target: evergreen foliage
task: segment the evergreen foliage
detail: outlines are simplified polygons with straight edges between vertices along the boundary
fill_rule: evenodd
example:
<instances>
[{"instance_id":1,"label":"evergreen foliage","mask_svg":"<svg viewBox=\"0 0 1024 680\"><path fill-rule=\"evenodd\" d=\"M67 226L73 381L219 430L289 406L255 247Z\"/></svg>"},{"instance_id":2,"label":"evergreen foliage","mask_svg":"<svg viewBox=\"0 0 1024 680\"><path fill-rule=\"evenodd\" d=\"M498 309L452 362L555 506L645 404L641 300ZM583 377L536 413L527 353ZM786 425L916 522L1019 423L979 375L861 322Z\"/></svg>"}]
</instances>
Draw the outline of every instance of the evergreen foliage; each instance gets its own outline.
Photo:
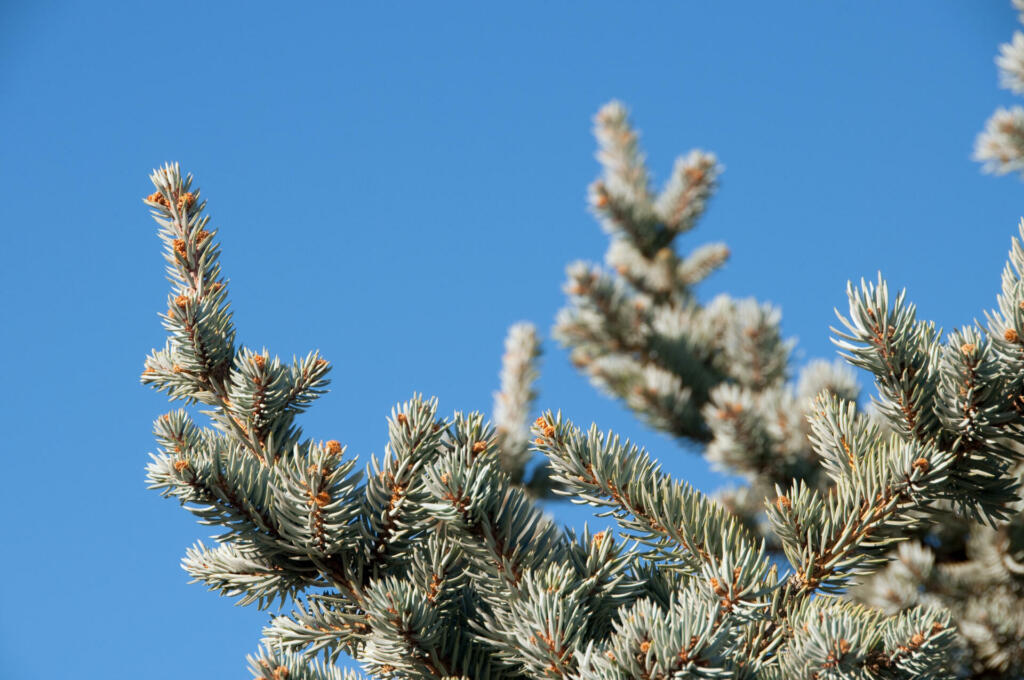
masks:
<instances>
[{"instance_id":1,"label":"evergreen foliage","mask_svg":"<svg viewBox=\"0 0 1024 680\"><path fill-rule=\"evenodd\" d=\"M985 128L978 136L975 146L974 158L984 164L985 170L999 175L1015 172L1024 174L1024 109L1020 105L996 110L986 123ZM996 60L1000 75L1000 85L1018 95L1024 94L1024 32L1014 31L1011 41L1000 46L1000 54ZM1012 0L1012 4L1020 13L1020 19L1024 23L1024 0Z\"/></svg>"},{"instance_id":2,"label":"evergreen foliage","mask_svg":"<svg viewBox=\"0 0 1024 680\"><path fill-rule=\"evenodd\" d=\"M794 371L777 309L761 302L720 296L704 305L694 288L728 259L726 246L714 243L682 256L674 247L676 237L694 228L714 192L721 169L713 155L696 150L678 161L664 189L656 194L623 105L612 102L595 118L603 175L590 189L591 206L610 237L606 268L579 262L568 267L567 301L554 330L581 371L652 426L702 447L710 462L750 482L712 498L665 474L642 447L550 411L531 422L540 343L534 327L521 323L509 329L492 426L480 412L441 415L435 400L416 395L391 410L385 454L361 464L339 442L308 439L295 419L327 389L330 364L316 352L289 362L238 343L218 258L220 247L193 179L171 164L152 173L156 191L145 199L159 227L171 290L162 319L170 339L146 359L142 380L185 406L156 419L157 449L147 469L149 485L219 531L214 546L198 543L187 550L182 566L194 580L245 605L288 607L264 629L262 645L249 661L253 676L270 680L355 680L359 675L334 666L341 654L351 655L371 676L389 678L728 678L754 679L1024 678L1024 508L1020 500L1024 445L1024 245L1014 238L996 306L985 321L946 333L918 317L904 293L891 295L884 279L852 285L834 339L849 364L873 375L878 394L861 410L856 375L844 364L816 361ZM590 507L616 521L619 532L579 533L556 525L537 501L555 495ZM1006 47L1000 65L1012 77L1015 51ZM529 467L535 451L546 464Z\"/></svg>"},{"instance_id":3,"label":"evergreen foliage","mask_svg":"<svg viewBox=\"0 0 1024 680\"><path fill-rule=\"evenodd\" d=\"M778 312L760 302L719 296L705 306L694 297L690 262L709 246L683 258L665 245L659 252L643 248L652 232L660 245L675 235L663 207L687 194L677 189L685 181L706 183L692 194L700 207L677 206L676 211L694 214L706 205L717 171L706 155L696 151L677 162L673 177L660 197L638 186L648 175L621 105L612 103L595 117L604 174L591 188L591 205L610 237L606 269L579 262L568 267L568 306L560 313L555 335L571 350L573 361L599 388L620 399L651 425L685 440L699 442L710 463L750 481L748 487L723 491L717 500L773 553L784 555L794 571L785 583L789 593L831 595L873 607L874 611L843 605L841 617L876 633L893 622L864 623L880 611L898 617L924 605L956 624L942 671L959 677L1024 678L1024 507L1020 504L1024 357L1024 247L1014 238L997 303L984 328L976 324L944 334L931 323L919 320L904 292L891 296L885 279L848 286L849 307L833 338L848 363L873 375L878 390L866 412L859 409L856 376L843 365L814 360L796 372L788 361L791 344L781 338ZM811 677L815 665L799 661L780 677ZM791 628L788 646L810 653ZM664 274L657 290L650 285L655 271ZM651 546L651 535L633 536ZM789 606L787 621L799 610Z\"/></svg>"}]
</instances>

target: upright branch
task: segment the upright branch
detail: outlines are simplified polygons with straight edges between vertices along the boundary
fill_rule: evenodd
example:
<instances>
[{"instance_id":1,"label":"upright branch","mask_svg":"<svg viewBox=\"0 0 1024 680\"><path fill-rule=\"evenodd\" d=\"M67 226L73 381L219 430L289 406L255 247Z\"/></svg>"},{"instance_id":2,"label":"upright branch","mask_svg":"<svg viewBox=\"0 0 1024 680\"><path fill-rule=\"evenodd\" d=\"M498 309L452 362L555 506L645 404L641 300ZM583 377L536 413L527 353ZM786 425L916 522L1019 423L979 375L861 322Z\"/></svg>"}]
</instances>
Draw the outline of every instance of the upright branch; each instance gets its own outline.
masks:
<instances>
[{"instance_id":1,"label":"upright branch","mask_svg":"<svg viewBox=\"0 0 1024 680\"><path fill-rule=\"evenodd\" d=\"M1024 173L1024 108L1017 106L998 108L985 124L985 128L978 136L975 144L974 159L982 163L985 171L1000 175L1012 173ZM1000 55L995 59L999 72L999 85L1017 95L1024 94L1024 32L1017 30L1013 35L1011 41L1000 46ZM1024 0L1011 0L1020 14L1020 19L1024 23Z\"/></svg>"},{"instance_id":2,"label":"upright branch","mask_svg":"<svg viewBox=\"0 0 1024 680\"><path fill-rule=\"evenodd\" d=\"M696 227L718 185L721 168L714 155L695 150L677 160L665 188L657 195L650 187L650 175L623 106L613 101L598 112L594 123L603 175L590 187L590 206L611 238L606 257L607 269L579 262L568 267L569 305L559 313L554 335L571 350L571 360L603 390L620 399L651 426L704 446L707 459L725 471L748 478L750 489L725 491L722 498L746 527L763 533L772 548L777 547L766 526L761 502L774 486L797 478L820 490L828 486L809 441L807 422L816 395L822 390L853 401L860 392L852 372L841 364L813 361L795 376L789 360L793 344L781 335L779 310L766 303L720 295L705 304L699 301L695 287L726 262L729 252L722 243L703 246L685 256L676 251L676 237Z\"/></svg>"},{"instance_id":3,"label":"upright branch","mask_svg":"<svg viewBox=\"0 0 1024 680\"><path fill-rule=\"evenodd\" d=\"M523 322L511 326L506 337L500 377L500 390L495 393L493 415L497 433L496 442L501 466L515 483L525 482L526 468L532 457L529 440L529 417L537 395L535 383L539 375L537 364L541 353L540 342L536 329L532 324ZM527 487L543 494L546 476L543 472L537 471Z\"/></svg>"}]
</instances>

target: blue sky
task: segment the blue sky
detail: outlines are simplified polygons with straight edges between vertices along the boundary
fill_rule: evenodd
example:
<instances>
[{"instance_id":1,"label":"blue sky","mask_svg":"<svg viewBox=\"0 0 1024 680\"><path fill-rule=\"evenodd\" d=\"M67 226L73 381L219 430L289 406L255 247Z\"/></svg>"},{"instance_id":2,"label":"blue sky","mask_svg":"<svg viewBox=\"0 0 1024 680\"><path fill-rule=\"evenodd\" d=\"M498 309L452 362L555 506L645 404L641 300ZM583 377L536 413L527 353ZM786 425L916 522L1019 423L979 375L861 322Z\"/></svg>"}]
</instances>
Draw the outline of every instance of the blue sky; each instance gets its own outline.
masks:
<instances>
[{"instance_id":1,"label":"blue sky","mask_svg":"<svg viewBox=\"0 0 1024 680\"><path fill-rule=\"evenodd\" d=\"M490 409L505 327L516 320L534 320L546 335L561 304L564 266L574 259L601 260L607 241L585 209L585 187L596 173L589 119L603 101L618 97L630 105L657 178L665 178L674 157L696 146L715 151L726 167L721 189L702 224L682 246L724 239L735 253L728 267L704 285L703 294L754 295L782 306L785 333L799 339L798 361L835 354L827 338L847 280L883 272L893 286L908 288L922 315L948 328L969 322L994 305L1001 267L1024 206L1024 186L1015 178L987 178L969 158L974 137L994 107L1015 102L998 84L992 57L1017 26L1009 2L920 2L543 3L376 3L293 6L283 3L2 3L0 15L0 212L5 316L0 344L8 360L0 393L4 439L3 546L0 580L0 677L36 679L72 672L78 678L212 678L244 676L244 655L254 650L267 613L236 607L188 581L178 562L187 546L210 531L143 486L152 422L168 405L137 383L145 353L164 339L157 317L167 295L155 230L142 203L151 167L176 159L197 176L222 239L241 342L288 356L318 347L334 363L333 390L302 421L311 436L339 439L362 458L383 451L386 411L416 391L440 396L442 411ZM723 482L701 461L592 390L554 343L546 342L539 404L640 440L675 474L711 491ZM577 525L585 515L558 507L558 515Z\"/></svg>"}]
</instances>

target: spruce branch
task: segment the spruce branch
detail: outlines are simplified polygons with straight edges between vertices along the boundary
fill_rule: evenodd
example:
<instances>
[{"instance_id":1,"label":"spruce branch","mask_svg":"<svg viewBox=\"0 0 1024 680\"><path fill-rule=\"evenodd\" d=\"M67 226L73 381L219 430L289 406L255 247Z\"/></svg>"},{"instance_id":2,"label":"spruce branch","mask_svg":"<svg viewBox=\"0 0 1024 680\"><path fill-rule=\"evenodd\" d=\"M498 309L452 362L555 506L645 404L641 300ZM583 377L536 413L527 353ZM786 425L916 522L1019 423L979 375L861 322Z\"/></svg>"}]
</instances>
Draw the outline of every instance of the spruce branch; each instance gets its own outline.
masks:
<instances>
[{"instance_id":1,"label":"spruce branch","mask_svg":"<svg viewBox=\"0 0 1024 680\"><path fill-rule=\"evenodd\" d=\"M546 569L528 573L524 579L520 597L512 601L506 616L502 638L512 642L502 645L505 657L511 661L520 659L530 676L541 678L566 678L577 671L577 660L574 653L588 638L589 623L593 614L588 599L578 585L576 571L569 565L551 564Z\"/></svg>"},{"instance_id":2,"label":"spruce branch","mask_svg":"<svg viewBox=\"0 0 1024 680\"><path fill-rule=\"evenodd\" d=\"M358 498L362 495L359 486L360 474L352 472L356 463L355 459L342 460L344 450L338 442L330 441L325 444L309 444L305 452L297 452L273 468L273 498L272 511L278 532L291 546L301 546L301 551L313 559L326 559L339 554L356 552L361 548L359 525L360 520Z\"/></svg>"},{"instance_id":3,"label":"spruce branch","mask_svg":"<svg viewBox=\"0 0 1024 680\"><path fill-rule=\"evenodd\" d=\"M352 670L343 670L320 661L310 661L299 655L281 651L265 645L255 654L248 657L250 671L255 680L364 680L363 676Z\"/></svg>"},{"instance_id":4,"label":"spruce branch","mask_svg":"<svg viewBox=\"0 0 1024 680\"><path fill-rule=\"evenodd\" d=\"M800 481L784 493L780 488L777 499L767 507L769 520L781 540L788 558L797 568L795 576L802 592L809 593L819 589L829 593L841 593L851 576L871 572L885 562L889 546L903 539L898 530L919 521L913 511L922 511L945 490L952 456L939 450L910 442L894 441L887 446L855 454L856 465L845 470L825 499Z\"/></svg>"},{"instance_id":5,"label":"spruce branch","mask_svg":"<svg viewBox=\"0 0 1024 680\"><path fill-rule=\"evenodd\" d=\"M713 243L700 246L678 264L674 275L683 286L690 288L701 282L723 266L727 261L731 253L728 247L721 243Z\"/></svg>"},{"instance_id":6,"label":"spruce branch","mask_svg":"<svg viewBox=\"0 0 1024 680\"><path fill-rule=\"evenodd\" d=\"M714 155L696 150L677 160L669 181L655 202L655 211L669 233L673 235L685 233L693 228L705 210L706 204L716 187L717 179L722 169Z\"/></svg>"},{"instance_id":7,"label":"spruce branch","mask_svg":"<svg viewBox=\"0 0 1024 680\"><path fill-rule=\"evenodd\" d=\"M500 390L494 394L494 421L497 431L497 445L500 452L499 459L503 468L515 483L523 480L526 467L532 457L529 447L529 418L537 393L534 385L539 375L536 363L541 353L540 342L536 329L532 324L523 322L510 326L505 342L505 349L502 359Z\"/></svg>"},{"instance_id":8,"label":"spruce branch","mask_svg":"<svg viewBox=\"0 0 1024 680\"><path fill-rule=\"evenodd\" d=\"M548 414L536 421L537 445L550 457L556 478L574 497L574 501L608 509L606 513L616 518L626 537L649 547L648 559L666 562L690 572L702 572L727 608L756 607L775 584L763 543L756 542L736 520L714 503L685 483L672 482L643 450L612 435L603 435L593 425L586 435L559 415Z\"/></svg>"},{"instance_id":9,"label":"spruce branch","mask_svg":"<svg viewBox=\"0 0 1024 680\"><path fill-rule=\"evenodd\" d=\"M913 610L895 619L884 619L876 612L854 605L835 603L823 606L810 603L792 617L794 636L788 647L793 653L782 655L778 668L766 676L772 678L820 678L949 677L945 664L954 639L947 616L924 610Z\"/></svg>"},{"instance_id":10,"label":"spruce branch","mask_svg":"<svg viewBox=\"0 0 1024 680\"><path fill-rule=\"evenodd\" d=\"M611 233L624 233L648 255L652 254L657 238L657 227L649 189L649 180L643 156L638 148L637 135L629 124L625 107L620 102L611 102L601 109L595 117L595 133L600 147L598 157L605 170L603 179L596 182L591 186L591 203L605 215L604 227Z\"/></svg>"},{"instance_id":11,"label":"spruce branch","mask_svg":"<svg viewBox=\"0 0 1024 680\"><path fill-rule=\"evenodd\" d=\"M1018 429L1009 427L1020 417L1007 399L1001 377L1001 368L988 340L975 329L967 328L953 333L943 347L939 362L939 384L937 392L937 412L944 429L946 445L955 457L954 486L949 495L956 509L978 521L1008 519L1007 506L1016 500L1020 482L1008 472L1021 455L1009 445L1008 437L1020 438Z\"/></svg>"},{"instance_id":12,"label":"spruce branch","mask_svg":"<svg viewBox=\"0 0 1024 680\"><path fill-rule=\"evenodd\" d=\"M890 306L888 288L880 274L877 284L862 281L860 288L855 288L852 283L847 286L850 320L836 312L847 331L833 330L837 337L834 341L849 362L874 374L878 378L879 396L876 402L879 409L904 437L923 442L931 441L936 435L939 425L935 409L935 376L939 331L932 324L916 321L916 306L906 302L906 292L901 291Z\"/></svg>"},{"instance_id":13,"label":"spruce branch","mask_svg":"<svg viewBox=\"0 0 1024 680\"><path fill-rule=\"evenodd\" d=\"M374 672L385 674L396 674L411 678L441 678L449 676L453 662L446 657L446 651L442 644L446 636L445 631L452 623L433 599L414 584L389 576L373 582L367 590L368 624L373 632L373 645L362 653L363 663Z\"/></svg>"},{"instance_id":14,"label":"spruce branch","mask_svg":"<svg viewBox=\"0 0 1024 680\"><path fill-rule=\"evenodd\" d=\"M878 450L883 444L879 426L863 413L857 411L855 403L824 391L814 402L814 409L808 417L811 431L810 439L815 451L819 454L822 467L836 483L855 474L857 469L863 465L862 458Z\"/></svg>"},{"instance_id":15,"label":"spruce branch","mask_svg":"<svg viewBox=\"0 0 1024 680\"><path fill-rule=\"evenodd\" d=\"M988 337L999 358L1002 369L1002 375L1011 404L1018 413L1024 412L1024 247L1018 238L1013 238L1008 260L1002 272L1000 293L997 297L998 309L986 313ZM1018 224L1018 235L1024 240L1024 218Z\"/></svg>"},{"instance_id":16,"label":"spruce branch","mask_svg":"<svg viewBox=\"0 0 1024 680\"><path fill-rule=\"evenodd\" d=\"M662 608L649 599L640 600L623 612L606 643L588 648L579 663L581 671L574 677L623 680L630 678L724 678L735 677L737 638L726 614L715 599L695 587L688 587L677 593L667 608Z\"/></svg>"},{"instance_id":17,"label":"spruce branch","mask_svg":"<svg viewBox=\"0 0 1024 680\"><path fill-rule=\"evenodd\" d=\"M526 569L549 560L557 559L565 550L564 539L553 523L544 516L520 487L513 486L502 471L493 454L469 445L453 448L425 471L425 486L431 498L422 504L425 510L445 527L447 536L458 544L475 570L485 577L481 581L496 605L501 605L504 597L519 590Z\"/></svg>"},{"instance_id":18,"label":"spruce branch","mask_svg":"<svg viewBox=\"0 0 1024 680\"><path fill-rule=\"evenodd\" d=\"M768 403L759 393L770 391L782 394L792 344L781 337L778 310L752 300L734 300L721 295L705 307L696 301L694 287L727 260L728 248L712 243L682 258L673 247L676 236L694 227L716 187L721 168L714 156L697 150L678 160L664 190L657 197L649 186L649 174L623 106L615 101L602 109L594 119L603 176L590 188L591 206L611 238L606 258L610 271L577 262L567 268L569 305L558 314L554 336L571 349L573 363L588 375L597 387L622 400L651 426L700 443L714 442L716 434L709 426L706 409L718 385L749 386L753 400ZM732 445L721 442L719 459L734 472L762 471L779 447L786 447L785 458L801 469L799 474L812 474L805 441L794 445L802 433L799 423L763 440L758 454L730 456Z\"/></svg>"},{"instance_id":19,"label":"spruce branch","mask_svg":"<svg viewBox=\"0 0 1024 680\"><path fill-rule=\"evenodd\" d=\"M439 456L442 440L447 435L448 423L438 417L436 399L424 400L420 395L393 410L388 422L389 440L382 460L371 457L362 502L362 514L365 519L365 534L369 545L368 558L371 566L364 578L377 577L393 562L404 562L413 543L412 538L422 532L426 515L421 505L426 498L423 486L423 474L425 467Z\"/></svg>"},{"instance_id":20,"label":"spruce branch","mask_svg":"<svg viewBox=\"0 0 1024 680\"><path fill-rule=\"evenodd\" d=\"M1000 175L1024 171L1024 107L998 108L985 124L985 128L977 137L974 150L974 159L982 163L985 171ZM995 59L999 72L999 85L1018 95L1024 93L1024 32L1014 31L1011 42L1000 45L1000 55ZM1018 18L1024 23L1024 13Z\"/></svg>"},{"instance_id":21,"label":"spruce branch","mask_svg":"<svg viewBox=\"0 0 1024 680\"><path fill-rule=\"evenodd\" d=\"M286 569L272 559L268 559L262 550L255 546L246 549L243 542L224 543L214 548L208 548L198 541L193 547L188 549L182 563L183 568L193 577L193 582L205 582L210 589L229 597L239 596L238 605L243 606L255 603L262 609L270 607L278 598L282 605L311 583L293 570Z\"/></svg>"},{"instance_id":22,"label":"spruce branch","mask_svg":"<svg viewBox=\"0 0 1024 680\"><path fill-rule=\"evenodd\" d=\"M167 311L163 316L165 328L172 334L165 356L172 361L168 367L164 361L147 362L142 382L155 385L174 395L184 394L187 386L191 386L190 398L207 404L222 405L226 395L226 371L234 357L235 332L227 300L227 292L219 264L219 247L215 241L216 233L208 230L209 217L203 214L207 202L199 200L199 189L192 190L192 175L182 176L177 165L169 164L153 172L150 178L157 190L144 199L160 228L160 237L164 244L164 257L168 264L167 273L172 285Z\"/></svg>"},{"instance_id":23,"label":"spruce branch","mask_svg":"<svg viewBox=\"0 0 1024 680\"><path fill-rule=\"evenodd\" d=\"M370 628L365 611L354 605L346 598L310 595L304 602L296 597L293 601L295 608L290 616L276 616L263 631L263 641L268 649L281 650L290 654L295 654L308 661L321 654L328 663L335 663L342 652L353 654L358 650Z\"/></svg>"}]
</instances>

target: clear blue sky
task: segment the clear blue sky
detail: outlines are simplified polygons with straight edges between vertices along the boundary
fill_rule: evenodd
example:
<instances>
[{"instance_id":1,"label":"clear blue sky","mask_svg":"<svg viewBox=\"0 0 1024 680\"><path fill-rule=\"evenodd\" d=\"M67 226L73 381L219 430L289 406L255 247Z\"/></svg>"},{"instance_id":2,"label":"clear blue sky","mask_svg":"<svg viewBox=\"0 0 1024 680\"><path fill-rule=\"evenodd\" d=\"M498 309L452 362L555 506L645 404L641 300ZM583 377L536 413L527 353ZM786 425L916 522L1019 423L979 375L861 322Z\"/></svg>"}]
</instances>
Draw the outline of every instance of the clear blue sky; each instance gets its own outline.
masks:
<instances>
[{"instance_id":1,"label":"clear blue sky","mask_svg":"<svg viewBox=\"0 0 1024 680\"><path fill-rule=\"evenodd\" d=\"M728 169L707 218L684 246L725 239L735 256L702 290L760 297L782 306L786 334L799 338L800 359L835 355L827 336L847 280L883 271L893 285L908 287L922 314L947 328L970 321L994 305L1001 266L1024 205L1024 186L1018 179L985 177L969 157L975 135L994 108L1015 99L998 88L993 56L1017 25L1008 2L503 3L334 3L297 9L293 3L51 3L8 0L0 9L0 216L3 252L3 453L0 678L240 678L267 616L187 584L178 562L188 544L209 534L176 505L143 488L151 423L168 405L137 383L145 353L164 339L157 317L167 294L155 230L141 202L150 168L174 159L196 174L221 235L241 341L288 356L319 347L335 364L333 392L302 420L311 436L340 439L362 458L383 451L387 410L416 391L439 395L443 411L490 409L506 325L527 318L547 332L560 305L564 265L577 258L600 260L607 242L585 208L585 186L596 174L589 117L613 96L629 103L658 178L664 178L675 156L695 146L716 151ZM597 395L569 366L565 352L547 342L540 404L639 439L674 473L709 491L722 483L699 459L643 427L616 404ZM575 524L583 515L557 511Z\"/></svg>"}]
</instances>

